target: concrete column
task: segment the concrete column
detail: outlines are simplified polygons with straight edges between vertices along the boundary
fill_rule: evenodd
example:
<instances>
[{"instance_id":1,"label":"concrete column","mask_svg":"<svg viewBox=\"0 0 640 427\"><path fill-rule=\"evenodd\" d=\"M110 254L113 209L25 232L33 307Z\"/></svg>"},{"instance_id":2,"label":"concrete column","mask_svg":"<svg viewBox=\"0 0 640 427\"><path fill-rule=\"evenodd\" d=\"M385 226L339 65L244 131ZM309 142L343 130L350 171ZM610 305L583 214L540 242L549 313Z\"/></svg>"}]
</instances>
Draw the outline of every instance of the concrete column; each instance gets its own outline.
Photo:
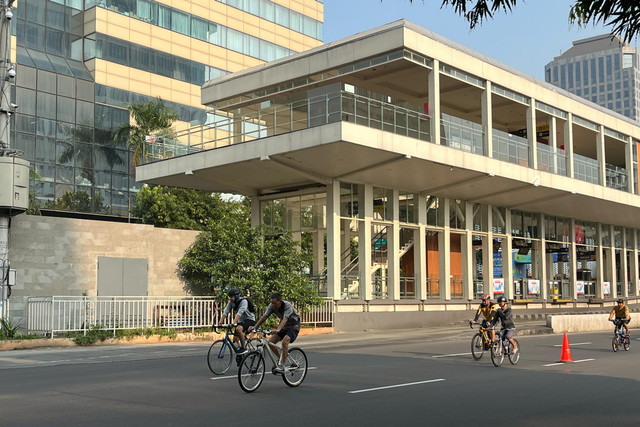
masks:
<instances>
[{"instance_id":1,"label":"concrete column","mask_svg":"<svg viewBox=\"0 0 640 427\"><path fill-rule=\"evenodd\" d=\"M596 284L596 298L604 298L604 289L603 282L606 281L604 277L603 259L602 240L602 224L598 222L597 226L596 247L596 273L597 277Z\"/></svg>"},{"instance_id":2,"label":"concrete column","mask_svg":"<svg viewBox=\"0 0 640 427\"><path fill-rule=\"evenodd\" d=\"M575 237L575 220L571 219L571 236L570 249L571 247L570 256L570 266L571 284L570 282L571 290L570 296L574 301L577 297L577 289L576 285L577 275L577 255ZM566 297L563 293L563 297L567 298Z\"/></svg>"},{"instance_id":3,"label":"concrete column","mask_svg":"<svg viewBox=\"0 0 640 427\"><path fill-rule=\"evenodd\" d=\"M426 243L426 226L425 228L427 214L426 213L426 196L422 194L418 196L418 218L419 228L414 233L414 261L415 269L416 291L416 298L420 300L427 300L426 286L427 284Z\"/></svg>"},{"instance_id":4,"label":"concrete column","mask_svg":"<svg viewBox=\"0 0 640 427\"><path fill-rule=\"evenodd\" d=\"M258 227L262 223L261 210L261 203L257 195L252 195L250 199L251 201L251 227Z\"/></svg>"},{"instance_id":5,"label":"concrete column","mask_svg":"<svg viewBox=\"0 0 640 427\"><path fill-rule=\"evenodd\" d=\"M463 295L464 299L473 300L474 259L475 253L472 243L473 233L473 202L466 202L464 212L465 228L465 232L462 239L461 251L462 265Z\"/></svg>"},{"instance_id":6,"label":"concrete column","mask_svg":"<svg viewBox=\"0 0 640 427\"><path fill-rule=\"evenodd\" d=\"M388 267L389 265L388 280L388 286L389 298L393 300L400 300L400 260L399 256L400 248L399 206L399 192L395 188L393 191L393 201L392 205L393 217L393 224L391 227L391 232L387 232Z\"/></svg>"},{"instance_id":7,"label":"concrete column","mask_svg":"<svg viewBox=\"0 0 640 427\"><path fill-rule=\"evenodd\" d=\"M484 155L491 158L493 157L492 140L492 98L491 81L487 80L482 94L481 105L483 136L483 145Z\"/></svg>"},{"instance_id":8,"label":"concrete column","mask_svg":"<svg viewBox=\"0 0 640 427\"><path fill-rule=\"evenodd\" d=\"M616 299L619 295L617 289L617 282L618 280L616 272L615 247L614 249L614 229L613 225L604 224L603 227L607 227L609 231L609 244L605 249L608 253L607 261L607 265L605 267L609 273L608 277L610 277L612 290L612 294Z\"/></svg>"},{"instance_id":9,"label":"concrete column","mask_svg":"<svg viewBox=\"0 0 640 427\"><path fill-rule=\"evenodd\" d=\"M371 251L372 229L373 207L373 186L367 183L364 187L364 199L359 201L360 209L364 209L364 221L360 221L359 234L359 250L360 286L360 297L367 301L372 300L372 276L371 270L372 260Z\"/></svg>"},{"instance_id":10,"label":"concrete column","mask_svg":"<svg viewBox=\"0 0 640 427\"><path fill-rule=\"evenodd\" d=\"M598 183L603 186L606 186L606 168L605 143L604 126L600 124L598 134L596 135L597 161L599 169Z\"/></svg>"},{"instance_id":11,"label":"concrete column","mask_svg":"<svg viewBox=\"0 0 640 427\"><path fill-rule=\"evenodd\" d=\"M336 300L341 299L341 285L340 274L342 266L340 257L341 253L340 236L341 221L340 220L340 182L334 179L327 187L327 250L327 296ZM345 230L345 234L348 234L348 230Z\"/></svg>"},{"instance_id":12,"label":"concrete column","mask_svg":"<svg viewBox=\"0 0 640 427\"><path fill-rule=\"evenodd\" d=\"M483 277L485 293L489 293L493 296L493 278L494 280L493 270L494 254L492 216L492 205L484 205L483 207L486 211L488 223L487 222L488 232L483 243Z\"/></svg>"},{"instance_id":13,"label":"concrete column","mask_svg":"<svg viewBox=\"0 0 640 427\"><path fill-rule=\"evenodd\" d=\"M530 98L526 116L527 126L527 138L529 150L529 167L533 169L538 169L537 151L537 134L536 117L535 100L534 98Z\"/></svg>"},{"instance_id":14,"label":"concrete column","mask_svg":"<svg viewBox=\"0 0 640 427\"><path fill-rule=\"evenodd\" d=\"M564 138L565 146L566 164L566 168L567 176L571 178L575 177L574 176L573 147L573 136L572 117L572 113L567 113L567 119L564 126ZM574 278L574 285L575 283L575 276Z\"/></svg>"},{"instance_id":15,"label":"concrete column","mask_svg":"<svg viewBox=\"0 0 640 427\"><path fill-rule=\"evenodd\" d=\"M618 278L622 284L622 289L623 295L626 299L629 295L629 290L627 274L628 268L626 243L625 238L626 229L623 228L622 236L623 248L620 252L620 269L622 277Z\"/></svg>"},{"instance_id":16,"label":"concrete column","mask_svg":"<svg viewBox=\"0 0 640 427\"><path fill-rule=\"evenodd\" d=\"M511 223L511 213L510 209L505 209L505 231L507 235L504 240L502 246L502 257L503 273L505 288L505 296L510 299L513 299L515 290L513 280L513 255L512 246Z\"/></svg>"},{"instance_id":17,"label":"concrete column","mask_svg":"<svg viewBox=\"0 0 640 427\"><path fill-rule=\"evenodd\" d=\"M551 115L549 123L549 142L551 149L553 153L553 163L552 170L554 174L558 174L558 159L557 154L558 150L557 139L557 122L555 117Z\"/></svg>"},{"instance_id":18,"label":"concrete column","mask_svg":"<svg viewBox=\"0 0 640 427\"><path fill-rule=\"evenodd\" d=\"M633 250L631 255L630 270L630 279L632 283L631 287L633 296L639 296L640 294L639 285L640 279L638 257L639 253L637 249L638 245L638 240L637 231L634 229L630 230L633 234L630 239L633 246Z\"/></svg>"},{"instance_id":19,"label":"concrete column","mask_svg":"<svg viewBox=\"0 0 640 427\"><path fill-rule=\"evenodd\" d=\"M449 215L449 201L445 198L441 198L440 203L444 204L443 214L445 221L444 230L438 237L439 264L440 286L440 296L446 300L451 300L451 275L450 252L450 229L448 221Z\"/></svg>"},{"instance_id":20,"label":"concrete column","mask_svg":"<svg viewBox=\"0 0 640 427\"><path fill-rule=\"evenodd\" d=\"M628 187L627 191L633 194L637 194L634 181L633 168L633 161L636 159L633 159L633 137L627 137L625 148L625 167L627 175L627 179Z\"/></svg>"},{"instance_id":21,"label":"concrete column","mask_svg":"<svg viewBox=\"0 0 640 427\"><path fill-rule=\"evenodd\" d=\"M441 122L440 115L440 90L439 67L439 60L433 59L433 68L428 75L428 99L430 111L430 117L432 142L439 145L441 136L440 133Z\"/></svg>"},{"instance_id":22,"label":"concrete column","mask_svg":"<svg viewBox=\"0 0 640 427\"><path fill-rule=\"evenodd\" d=\"M540 241L539 245L540 249L538 256L540 265L539 275L540 285L540 297L543 301L548 299L548 293L549 289L546 278L548 277L547 271L550 267L552 271L552 264L548 264L548 258L546 252L546 218L544 214L540 214L540 228L539 226L540 233Z\"/></svg>"}]
</instances>

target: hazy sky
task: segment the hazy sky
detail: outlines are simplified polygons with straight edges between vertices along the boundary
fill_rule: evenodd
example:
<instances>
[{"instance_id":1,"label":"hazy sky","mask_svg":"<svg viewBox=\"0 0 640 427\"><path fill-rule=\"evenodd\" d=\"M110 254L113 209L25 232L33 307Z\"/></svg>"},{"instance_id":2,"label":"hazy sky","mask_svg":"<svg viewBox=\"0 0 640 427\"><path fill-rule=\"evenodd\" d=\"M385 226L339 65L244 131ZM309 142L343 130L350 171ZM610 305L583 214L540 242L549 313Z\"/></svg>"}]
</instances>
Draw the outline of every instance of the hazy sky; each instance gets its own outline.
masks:
<instances>
[{"instance_id":1,"label":"hazy sky","mask_svg":"<svg viewBox=\"0 0 640 427\"><path fill-rule=\"evenodd\" d=\"M570 6L576 1L568 0L520 0L512 13L499 13L492 19L486 21L479 27L470 31L467 22L456 14L452 8L440 9L441 0L416 0L412 3L406 0L324 0L324 38L326 43L403 18L540 79L544 80L544 66L554 58L572 46L572 41L611 32L602 25L581 28L576 25L569 26L568 17Z\"/></svg>"}]
</instances>

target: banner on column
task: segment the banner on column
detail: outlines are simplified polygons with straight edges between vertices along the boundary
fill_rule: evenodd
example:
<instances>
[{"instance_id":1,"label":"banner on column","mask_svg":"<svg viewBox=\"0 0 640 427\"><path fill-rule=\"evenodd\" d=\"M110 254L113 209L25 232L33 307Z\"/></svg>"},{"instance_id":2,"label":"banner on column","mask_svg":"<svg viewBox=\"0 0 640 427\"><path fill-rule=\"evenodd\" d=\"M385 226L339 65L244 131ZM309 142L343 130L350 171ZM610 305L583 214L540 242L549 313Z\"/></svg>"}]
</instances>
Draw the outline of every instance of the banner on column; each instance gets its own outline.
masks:
<instances>
[{"instance_id":1,"label":"banner on column","mask_svg":"<svg viewBox=\"0 0 640 427\"><path fill-rule=\"evenodd\" d=\"M529 279L528 282L528 294L531 295L539 295L540 291L540 280L536 279Z\"/></svg>"},{"instance_id":2,"label":"banner on column","mask_svg":"<svg viewBox=\"0 0 640 427\"><path fill-rule=\"evenodd\" d=\"M584 281L576 281L576 294L579 295L584 295Z\"/></svg>"},{"instance_id":3,"label":"banner on column","mask_svg":"<svg viewBox=\"0 0 640 427\"><path fill-rule=\"evenodd\" d=\"M610 282L603 282L603 294L606 295L610 295L611 289L611 287Z\"/></svg>"},{"instance_id":4,"label":"banner on column","mask_svg":"<svg viewBox=\"0 0 640 427\"><path fill-rule=\"evenodd\" d=\"M493 293L496 294L503 294L504 292L504 278L494 278L493 281Z\"/></svg>"}]
</instances>

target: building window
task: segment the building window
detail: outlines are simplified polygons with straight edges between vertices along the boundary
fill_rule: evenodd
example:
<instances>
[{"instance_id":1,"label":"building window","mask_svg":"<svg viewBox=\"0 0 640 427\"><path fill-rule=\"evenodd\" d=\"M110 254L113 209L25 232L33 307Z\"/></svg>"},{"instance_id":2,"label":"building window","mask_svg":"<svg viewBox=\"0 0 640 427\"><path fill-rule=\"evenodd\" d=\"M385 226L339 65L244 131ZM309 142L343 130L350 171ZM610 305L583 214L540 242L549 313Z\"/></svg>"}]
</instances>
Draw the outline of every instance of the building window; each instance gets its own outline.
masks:
<instances>
[{"instance_id":1,"label":"building window","mask_svg":"<svg viewBox=\"0 0 640 427\"><path fill-rule=\"evenodd\" d=\"M629 53L624 53L623 56L623 68L632 68L633 66L633 54Z\"/></svg>"}]
</instances>

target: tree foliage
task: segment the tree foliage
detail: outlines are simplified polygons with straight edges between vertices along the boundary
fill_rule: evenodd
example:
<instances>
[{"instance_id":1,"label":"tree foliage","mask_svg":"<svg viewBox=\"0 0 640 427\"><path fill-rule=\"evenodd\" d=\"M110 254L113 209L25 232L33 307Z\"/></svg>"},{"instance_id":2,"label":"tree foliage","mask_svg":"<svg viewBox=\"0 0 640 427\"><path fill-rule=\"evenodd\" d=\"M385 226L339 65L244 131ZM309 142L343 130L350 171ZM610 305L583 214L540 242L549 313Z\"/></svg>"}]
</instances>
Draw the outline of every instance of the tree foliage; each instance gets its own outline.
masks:
<instances>
[{"instance_id":1,"label":"tree foliage","mask_svg":"<svg viewBox=\"0 0 640 427\"><path fill-rule=\"evenodd\" d=\"M263 236L261 229L252 227L248 222L238 218L236 222L213 222L207 230L202 232L178 264L178 273L188 291L197 295L215 295L222 301L226 300L225 291L234 287L240 289L243 294L249 295L258 307L265 308L269 302L269 297L272 292L280 292L284 299L294 302L301 311L310 306L319 304L321 300L304 272L310 261L310 253L299 251L299 245L293 241L290 233L276 236Z\"/></svg>"},{"instance_id":2,"label":"tree foliage","mask_svg":"<svg viewBox=\"0 0 640 427\"><path fill-rule=\"evenodd\" d=\"M137 166L148 157L148 144L146 137L152 135L169 137L173 134L170 129L174 121L178 119L177 114L166 106L160 97L158 97L145 103L137 104L129 104L128 109L131 117L135 123L125 123L119 126L114 137L116 141L126 141L129 148L133 150L133 167Z\"/></svg>"},{"instance_id":3,"label":"tree foliage","mask_svg":"<svg viewBox=\"0 0 640 427\"><path fill-rule=\"evenodd\" d=\"M188 189L160 186L144 187L137 193L135 206L131 207L131 215L142 219L142 223L151 224L157 227L194 230L205 230L214 222L230 220L234 221L236 217L248 223L250 216L250 203L248 199L243 199L239 201L229 200L223 200L220 194Z\"/></svg>"},{"instance_id":4,"label":"tree foliage","mask_svg":"<svg viewBox=\"0 0 640 427\"><path fill-rule=\"evenodd\" d=\"M619 36L628 43L637 36L640 30L640 8L637 0L576 0L569 10L568 19L571 24L575 23L581 26L601 24L611 28L611 34ZM458 14L468 21L471 29L482 24L484 20L493 18L494 14L501 11L510 12L517 6L517 0L442 0L441 7L450 6Z\"/></svg>"}]
</instances>

